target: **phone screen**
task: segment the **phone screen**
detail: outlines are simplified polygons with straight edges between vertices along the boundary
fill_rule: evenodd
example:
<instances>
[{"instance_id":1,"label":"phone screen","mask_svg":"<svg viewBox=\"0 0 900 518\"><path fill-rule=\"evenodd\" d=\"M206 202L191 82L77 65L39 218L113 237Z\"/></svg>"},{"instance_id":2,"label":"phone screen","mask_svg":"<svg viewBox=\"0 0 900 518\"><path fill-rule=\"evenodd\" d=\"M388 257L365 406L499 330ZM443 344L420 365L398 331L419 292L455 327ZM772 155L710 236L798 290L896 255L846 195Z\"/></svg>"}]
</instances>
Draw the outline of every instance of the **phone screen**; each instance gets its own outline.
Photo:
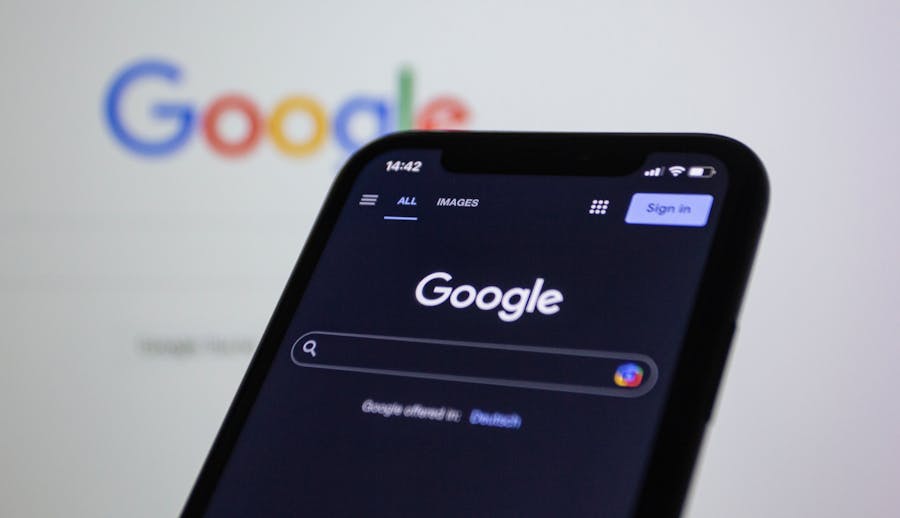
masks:
<instances>
[{"instance_id":1,"label":"phone screen","mask_svg":"<svg viewBox=\"0 0 900 518\"><path fill-rule=\"evenodd\" d=\"M208 504L213 515L292 515L629 516L634 510L714 234L728 178L724 164L710 155L661 153L649 155L643 167L626 175L496 174L444 169L439 149L397 149L374 158L358 173Z\"/></svg>"}]
</instances>

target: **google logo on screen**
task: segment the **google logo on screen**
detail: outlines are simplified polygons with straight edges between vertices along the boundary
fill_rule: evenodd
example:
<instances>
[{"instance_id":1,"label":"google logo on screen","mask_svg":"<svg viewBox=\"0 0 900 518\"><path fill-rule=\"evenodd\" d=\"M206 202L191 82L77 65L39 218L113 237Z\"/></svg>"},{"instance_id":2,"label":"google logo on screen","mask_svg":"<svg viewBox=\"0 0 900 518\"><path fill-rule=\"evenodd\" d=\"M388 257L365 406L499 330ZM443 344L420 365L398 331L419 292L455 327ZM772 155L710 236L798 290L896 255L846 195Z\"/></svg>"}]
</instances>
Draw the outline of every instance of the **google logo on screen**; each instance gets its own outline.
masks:
<instances>
[{"instance_id":1,"label":"google logo on screen","mask_svg":"<svg viewBox=\"0 0 900 518\"><path fill-rule=\"evenodd\" d=\"M330 134L346 152L352 152L366 143L352 134L351 127L358 118L366 117L375 121L377 137L395 130L415 129L452 129L466 127L470 112L465 103L452 96L441 96L430 99L414 114L413 97L413 71L406 67L399 72L396 100L393 104L381 96L356 96L348 98L337 106L332 117L314 97L303 94L290 95L277 101L271 110L264 113L257 102L243 94L224 94L214 99L201 108L189 101L156 100L148 106L150 118L170 128L164 135L144 135L128 125L123 108L130 90L144 82L152 81L178 85L182 79L182 69L167 60L153 60L133 62L115 75L106 92L103 105L105 120L114 138L130 151L138 155L153 157L171 155L185 146L195 132L200 132L211 150L224 157L237 157L245 155L257 148L263 138L268 138L282 154L292 157L309 156L321 150ZM229 114L237 114L244 120L246 129L239 138L227 138L220 129L221 118ZM285 124L291 116L303 116L311 122L311 130L301 138L290 135Z\"/></svg>"}]
</instances>

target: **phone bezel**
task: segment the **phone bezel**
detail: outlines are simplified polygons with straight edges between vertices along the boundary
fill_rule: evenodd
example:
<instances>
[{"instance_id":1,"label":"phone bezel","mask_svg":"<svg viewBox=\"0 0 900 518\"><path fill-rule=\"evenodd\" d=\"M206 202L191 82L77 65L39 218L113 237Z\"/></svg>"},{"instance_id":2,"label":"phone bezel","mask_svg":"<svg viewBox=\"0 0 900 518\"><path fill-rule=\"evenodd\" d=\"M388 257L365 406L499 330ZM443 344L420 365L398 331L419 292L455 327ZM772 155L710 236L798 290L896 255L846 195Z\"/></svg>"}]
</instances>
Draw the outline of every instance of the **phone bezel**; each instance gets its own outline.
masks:
<instances>
[{"instance_id":1,"label":"phone bezel","mask_svg":"<svg viewBox=\"0 0 900 518\"><path fill-rule=\"evenodd\" d=\"M544 149L575 161L589 153L626 149L647 154L655 152L700 153L713 155L727 165L729 179L718 223L674 377L634 515L638 517L678 516L683 503L705 426L712 408L768 203L768 180L762 162L748 147L731 138L708 134L623 134L475 132L412 132L395 133L371 143L352 155L334 181L216 437L183 510L183 516L200 515L205 510L311 276L360 170L376 156L395 149L440 149L449 145L472 154L474 162L494 146L514 150L518 146L532 153ZM566 171L566 162L561 162L558 171Z\"/></svg>"}]
</instances>

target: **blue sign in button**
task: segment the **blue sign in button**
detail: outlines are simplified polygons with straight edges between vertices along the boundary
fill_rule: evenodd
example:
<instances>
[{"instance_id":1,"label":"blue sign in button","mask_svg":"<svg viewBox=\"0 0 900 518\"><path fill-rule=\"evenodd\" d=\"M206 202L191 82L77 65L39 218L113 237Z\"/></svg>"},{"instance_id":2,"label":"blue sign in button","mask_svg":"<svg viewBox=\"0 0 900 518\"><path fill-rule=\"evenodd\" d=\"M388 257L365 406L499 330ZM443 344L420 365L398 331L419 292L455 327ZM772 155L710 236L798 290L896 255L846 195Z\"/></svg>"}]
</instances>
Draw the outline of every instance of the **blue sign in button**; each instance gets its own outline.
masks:
<instances>
[{"instance_id":1,"label":"blue sign in button","mask_svg":"<svg viewBox=\"0 0 900 518\"><path fill-rule=\"evenodd\" d=\"M702 227L706 225L713 201L713 196L706 194L637 193L632 196L625 220L629 224Z\"/></svg>"}]
</instances>

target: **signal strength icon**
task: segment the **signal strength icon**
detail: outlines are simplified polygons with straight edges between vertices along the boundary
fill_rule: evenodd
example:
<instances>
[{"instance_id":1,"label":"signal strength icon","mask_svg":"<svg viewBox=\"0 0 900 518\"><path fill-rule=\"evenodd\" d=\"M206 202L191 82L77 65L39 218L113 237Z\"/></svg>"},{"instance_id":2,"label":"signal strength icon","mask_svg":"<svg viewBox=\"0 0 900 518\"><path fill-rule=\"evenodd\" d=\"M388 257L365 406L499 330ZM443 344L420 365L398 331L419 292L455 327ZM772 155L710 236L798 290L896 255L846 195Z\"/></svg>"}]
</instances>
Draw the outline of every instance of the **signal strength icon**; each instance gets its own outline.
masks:
<instances>
[{"instance_id":1,"label":"signal strength icon","mask_svg":"<svg viewBox=\"0 0 900 518\"><path fill-rule=\"evenodd\" d=\"M648 177L658 177L662 175L665 168L661 167L656 167L651 169L646 170L643 172L643 176Z\"/></svg>"},{"instance_id":2,"label":"signal strength icon","mask_svg":"<svg viewBox=\"0 0 900 518\"><path fill-rule=\"evenodd\" d=\"M674 165L676 166L669 166L668 171L673 177L677 177L684 173L687 170L686 167L678 165Z\"/></svg>"}]
</instances>

